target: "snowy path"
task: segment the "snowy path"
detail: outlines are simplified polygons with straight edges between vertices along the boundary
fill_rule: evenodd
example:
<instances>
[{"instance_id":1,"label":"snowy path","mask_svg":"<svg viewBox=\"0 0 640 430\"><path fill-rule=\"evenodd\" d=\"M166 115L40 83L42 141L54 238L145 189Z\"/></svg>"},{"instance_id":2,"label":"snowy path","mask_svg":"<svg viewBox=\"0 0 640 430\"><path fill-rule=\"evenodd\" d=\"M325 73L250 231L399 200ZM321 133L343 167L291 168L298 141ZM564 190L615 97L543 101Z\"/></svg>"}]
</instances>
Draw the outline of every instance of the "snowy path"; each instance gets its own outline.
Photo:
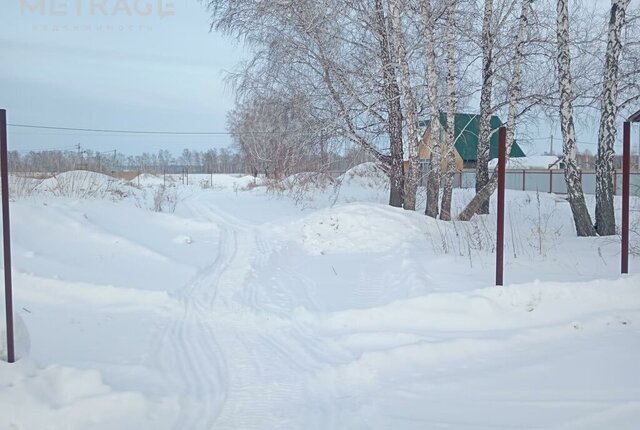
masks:
<instances>
[{"instance_id":1,"label":"snowy path","mask_svg":"<svg viewBox=\"0 0 640 430\"><path fill-rule=\"evenodd\" d=\"M300 402L300 408L305 407L305 391L303 374L311 373L321 366L309 350L309 343L315 342L303 328L262 310L256 300L257 291L246 282L256 264L264 263L270 252L269 243L260 236L254 227L220 212L202 202L189 200L185 203L195 216L217 224L220 229L220 238L215 262L182 287L177 294L183 308L182 317L173 322L159 340L162 371L176 376L182 385L180 414L173 428L180 429L254 429L299 428L304 426L305 412L291 407L291 403ZM323 419L317 422L317 428L323 428L323 422L331 416L325 412Z\"/></svg>"}]
</instances>

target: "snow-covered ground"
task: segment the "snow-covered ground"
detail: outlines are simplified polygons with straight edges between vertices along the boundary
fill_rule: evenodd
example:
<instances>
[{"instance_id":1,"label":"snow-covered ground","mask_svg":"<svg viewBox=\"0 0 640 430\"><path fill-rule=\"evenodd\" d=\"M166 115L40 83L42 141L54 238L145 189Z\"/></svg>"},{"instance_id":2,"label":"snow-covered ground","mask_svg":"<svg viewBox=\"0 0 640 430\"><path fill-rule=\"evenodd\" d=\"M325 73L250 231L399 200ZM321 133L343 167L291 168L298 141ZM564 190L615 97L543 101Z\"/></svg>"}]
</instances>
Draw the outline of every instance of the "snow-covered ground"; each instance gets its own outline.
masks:
<instances>
[{"instance_id":1,"label":"snow-covered ground","mask_svg":"<svg viewBox=\"0 0 640 430\"><path fill-rule=\"evenodd\" d=\"M269 191L250 177L191 175L188 186L177 176L168 178L145 176L130 183L74 172L53 179L20 185L23 192L12 204L15 305L20 359L14 366L0 361L0 429L525 429L636 429L640 418L640 260L631 258L631 275L619 276L619 241L615 238L575 238L568 203L556 195L507 191L506 287L494 287L494 216L478 217L467 223L447 223L386 206L385 180L368 164L347 173L339 189L332 183L281 194ZM456 190L454 207L459 209L472 197L470 190Z\"/></svg>"}]
</instances>

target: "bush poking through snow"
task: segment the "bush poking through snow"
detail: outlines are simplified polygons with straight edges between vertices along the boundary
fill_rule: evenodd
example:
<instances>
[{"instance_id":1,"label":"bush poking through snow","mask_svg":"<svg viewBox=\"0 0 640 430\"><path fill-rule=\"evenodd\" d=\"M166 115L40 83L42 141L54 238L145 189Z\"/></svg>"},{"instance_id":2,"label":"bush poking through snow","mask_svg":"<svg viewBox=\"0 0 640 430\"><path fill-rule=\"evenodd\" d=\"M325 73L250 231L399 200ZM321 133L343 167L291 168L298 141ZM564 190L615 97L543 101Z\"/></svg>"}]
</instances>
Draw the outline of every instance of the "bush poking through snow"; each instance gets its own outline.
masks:
<instances>
[{"instance_id":1,"label":"bush poking through snow","mask_svg":"<svg viewBox=\"0 0 640 430\"><path fill-rule=\"evenodd\" d=\"M81 199L92 198L110 198L119 200L127 196L133 185L100 173L88 171L69 171L44 180L34 189L38 192L52 194L58 197L77 198Z\"/></svg>"},{"instance_id":2,"label":"bush poking through snow","mask_svg":"<svg viewBox=\"0 0 640 430\"><path fill-rule=\"evenodd\" d=\"M9 176L9 189L10 197L14 199L19 199L27 197L32 196L42 181L41 179L37 179L26 175L18 174L13 174Z\"/></svg>"},{"instance_id":3,"label":"bush poking through snow","mask_svg":"<svg viewBox=\"0 0 640 430\"><path fill-rule=\"evenodd\" d=\"M540 195L538 191L536 191L536 218L529 218L532 225L530 241L531 248L535 249L539 255L546 255L548 246L553 246L555 239L560 236L560 227L554 230L550 225L556 211L554 206L552 210L543 211L541 205Z\"/></svg>"},{"instance_id":4,"label":"bush poking through snow","mask_svg":"<svg viewBox=\"0 0 640 430\"><path fill-rule=\"evenodd\" d=\"M173 213L177 205L178 199L177 193L175 188L171 188L161 185L156 190L154 194L153 201L153 210L156 212L168 212Z\"/></svg>"},{"instance_id":5,"label":"bush poking through snow","mask_svg":"<svg viewBox=\"0 0 640 430\"><path fill-rule=\"evenodd\" d=\"M326 173L316 172L304 172L292 175L282 180L268 180L266 183L268 191L272 193L282 195L290 198L298 203L308 200L313 199L317 192L326 190L329 187L335 186L336 182L331 176Z\"/></svg>"}]
</instances>

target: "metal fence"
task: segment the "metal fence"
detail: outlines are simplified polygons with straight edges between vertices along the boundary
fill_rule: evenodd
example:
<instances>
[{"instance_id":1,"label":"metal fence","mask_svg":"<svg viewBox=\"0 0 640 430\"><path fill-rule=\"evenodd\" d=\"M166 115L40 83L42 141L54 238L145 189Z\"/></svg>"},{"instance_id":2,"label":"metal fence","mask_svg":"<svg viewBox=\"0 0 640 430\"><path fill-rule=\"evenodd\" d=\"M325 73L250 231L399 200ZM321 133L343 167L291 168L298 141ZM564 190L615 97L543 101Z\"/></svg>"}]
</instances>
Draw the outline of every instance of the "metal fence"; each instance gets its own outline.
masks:
<instances>
[{"instance_id":1,"label":"metal fence","mask_svg":"<svg viewBox=\"0 0 640 430\"><path fill-rule=\"evenodd\" d=\"M505 172L506 188L515 190L544 192L560 194L566 194L567 190L564 178L564 170L508 170ZM475 170L465 170L455 174L454 187L459 188L475 188ZM582 171L581 176L584 194L595 194L596 184L596 176L595 171ZM630 188L631 194L640 198L640 172L630 172ZM622 191L622 171L614 171L613 175L613 179L615 194L620 195Z\"/></svg>"},{"instance_id":2,"label":"metal fence","mask_svg":"<svg viewBox=\"0 0 640 430\"><path fill-rule=\"evenodd\" d=\"M566 184L564 178L564 170L559 169L555 170L546 170L521 169L517 170L507 170L505 173L505 180L506 188L511 189L525 191L534 191L561 194L566 194ZM475 188L475 170L464 170L455 173L454 180L454 188ZM595 194L596 184L596 176L595 171L583 171L580 173L583 187L584 194ZM630 194L640 198L640 172L636 171L630 173ZM620 195L622 191L622 171L614 171L613 179L615 194ZM421 185L426 185L426 177L428 165L424 165Z\"/></svg>"}]
</instances>

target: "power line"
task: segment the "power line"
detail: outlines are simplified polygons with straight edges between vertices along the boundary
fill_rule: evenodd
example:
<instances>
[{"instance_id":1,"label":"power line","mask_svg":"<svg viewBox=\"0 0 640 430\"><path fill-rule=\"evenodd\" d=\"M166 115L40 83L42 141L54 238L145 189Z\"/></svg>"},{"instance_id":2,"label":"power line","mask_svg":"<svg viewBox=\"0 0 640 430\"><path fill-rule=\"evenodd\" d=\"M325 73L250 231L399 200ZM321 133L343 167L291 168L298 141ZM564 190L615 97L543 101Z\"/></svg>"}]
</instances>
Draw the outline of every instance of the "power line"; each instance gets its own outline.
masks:
<instances>
[{"instance_id":1,"label":"power line","mask_svg":"<svg viewBox=\"0 0 640 430\"><path fill-rule=\"evenodd\" d=\"M142 130L127 130L105 129L82 128L49 126L25 124L6 124L11 127L34 129L54 130L63 131L75 131L93 133L127 134L167 135L230 135L230 132L198 132L176 131L164 131ZM250 132L253 133L260 133L258 132Z\"/></svg>"},{"instance_id":2,"label":"power line","mask_svg":"<svg viewBox=\"0 0 640 430\"><path fill-rule=\"evenodd\" d=\"M535 138L531 137L525 137L527 138L523 138L523 140L534 140L538 141L543 140L549 140L549 137L539 137ZM598 143L596 142L590 142L579 140L575 140L576 143L579 143L591 145L598 145ZM552 137L553 142L560 140L562 138Z\"/></svg>"},{"instance_id":3,"label":"power line","mask_svg":"<svg viewBox=\"0 0 640 430\"><path fill-rule=\"evenodd\" d=\"M276 131L247 131L239 132L217 131L204 131L200 132L184 131L137 130L101 129L88 128L66 127L51 126L28 124L14 124L8 123L7 126L11 127L31 129L61 131L72 131L86 133L93 133L94 137L98 133L102 133L102 135L115 135L119 134L124 135L157 135L180 136L220 136L243 135L265 134L294 135L311 135L315 134L308 131L292 131L288 132ZM72 134L55 133L54 135L62 136L65 135L78 136L82 134ZM47 135L45 132L43 135Z\"/></svg>"}]
</instances>

